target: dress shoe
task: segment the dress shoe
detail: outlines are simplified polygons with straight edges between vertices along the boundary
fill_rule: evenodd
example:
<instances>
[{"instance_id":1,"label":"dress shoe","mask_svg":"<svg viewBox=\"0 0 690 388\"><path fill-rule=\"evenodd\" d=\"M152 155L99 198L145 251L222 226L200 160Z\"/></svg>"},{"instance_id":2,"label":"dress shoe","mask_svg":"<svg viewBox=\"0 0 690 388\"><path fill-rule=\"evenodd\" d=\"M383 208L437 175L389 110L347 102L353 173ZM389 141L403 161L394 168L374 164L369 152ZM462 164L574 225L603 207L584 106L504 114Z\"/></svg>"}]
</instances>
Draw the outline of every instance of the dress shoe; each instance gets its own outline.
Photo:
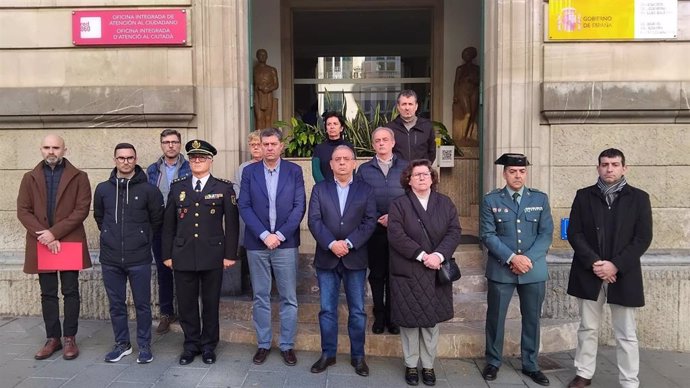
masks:
<instances>
[{"instance_id":1,"label":"dress shoe","mask_svg":"<svg viewBox=\"0 0 690 388\"><path fill-rule=\"evenodd\" d=\"M72 360L78 357L79 353L79 350L74 336L65 336L63 342L64 342L63 355L63 359L68 360Z\"/></svg>"},{"instance_id":2,"label":"dress shoe","mask_svg":"<svg viewBox=\"0 0 690 388\"><path fill-rule=\"evenodd\" d=\"M539 370L535 371L527 371L523 369L522 372L525 375L529 377L536 383L543 386L548 386L550 383L548 378L540 371Z\"/></svg>"},{"instance_id":3,"label":"dress shoe","mask_svg":"<svg viewBox=\"0 0 690 388\"><path fill-rule=\"evenodd\" d=\"M199 354L200 353L189 350L184 350L179 359L179 364L182 365L187 365L193 362L195 358L195 356Z\"/></svg>"},{"instance_id":4,"label":"dress shoe","mask_svg":"<svg viewBox=\"0 0 690 388\"><path fill-rule=\"evenodd\" d=\"M337 362L335 357L328 357L324 354L322 354L321 358L314 363L310 369L311 373L321 373L326 370L329 366L333 365Z\"/></svg>"},{"instance_id":5,"label":"dress shoe","mask_svg":"<svg viewBox=\"0 0 690 388\"><path fill-rule=\"evenodd\" d=\"M208 364L214 364L216 361L216 355L214 351L212 350L204 350L202 354L202 359L203 363Z\"/></svg>"},{"instance_id":6,"label":"dress shoe","mask_svg":"<svg viewBox=\"0 0 690 388\"><path fill-rule=\"evenodd\" d=\"M482 372L482 376L484 379L488 381L492 381L496 379L498 374L499 368L491 364L487 364L483 370Z\"/></svg>"},{"instance_id":7,"label":"dress shoe","mask_svg":"<svg viewBox=\"0 0 690 388\"><path fill-rule=\"evenodd\" d=\"M296 365L297 361L296 355L293 349L287 349L289 350L281 351L281 355L285 364L289 366L293 366Z\"/></svg>"},{"instance_id":8,"label":"dress shoe","mask_svg":"<svg viewBox=\"0 0 690 388\"><path fill-rule=\"evenodd\" d=\"M570 388L584 388L585 386L589 386L591 383L591 379L587 379L578 375L576 375L570 382L567 387Z\"/></svg>"},{"instance_id":9,"label":"dress shoe","mask_svg":"<svg viewBox=\"0 0 690 388\"><path fill-rule=\"evenodd\" d=\"M47 358L53 355L58 350L62 349L62 345L59 338L48 338L46 342L40 350L35 354L34 358L37 360L42 360Z\"/></svg>"},{"instance_id":10,"label":"dress shoe","mask_svg":"<svg viewBox=\"0 0 690 388\"><path fill-rule=\"evenodd\" d=\"M388 327L388 332L391 334L396 335L400 334L400 329L397 325L393 324L389 324Z\"/></svg>"},{"instance_id":11,"label":"dress shoe","mask_svg":"<svg viewBox=\"0 0 690 388\"><path fill-rule=\"evenodd\" d=\"M177 319L175 315L162 314L159 320L159 324L156 330L156 333L161 335L169 332L170 330L170 324L176 321Z\"/></svg>"},{"instance_id":12,"label":"dress shoe","mask_svg":"<svg viewBox=\"0 0 690 388\"><path fill-rule=\"evenodd\" d=\"M430 386L434 386L436 382L436 378L435 373L433 368L423 368L422 371L422 381L425 385Z\"/></svg>"},{"instance_id":13,"label":"dress shoe","mask_svg":"<svg viewBox=\"0 0 690 388\"><path fill-rule=\"evenodd\" d=\"M417 386L419 383L419 376L417 368L412 368L406 367L405 375L405 379L407 384L413 386Z\"/></svg>"},{"instance_id":14,"label":"dress shoe","mask_svg":"<svg viewBox=\"0 0 690 388\"><path fill-rule=\"evenodd\" d=\"M260 348L258 348L254 356L253 357L253 363L257 365L261 365L265 362L270 351L270 349Z\"/></svg>"},{"instance_id":15,"label":"dress shoe","mask_svg":"<svg viewBox=\"0 0 690 388\"><path fill-rule=\"evenodd\" d=\"M384 321L382 320L375 319L375 320L372 326L372 333L377 334L383 334L385 327Z\"/></svg>"},{"instance_id":16,"label":"dress shoe","mask_svg":"<svg viewBox=\"0 0 690 388\"><path fill-rule=\"evenodd\" d=\"M351 360L351 364L354 368L356 373L361 376L365 377L369 375L369 368L364 359L365 358L360 358L362 359L355 359Z\"/></svg>"}]
</instances>

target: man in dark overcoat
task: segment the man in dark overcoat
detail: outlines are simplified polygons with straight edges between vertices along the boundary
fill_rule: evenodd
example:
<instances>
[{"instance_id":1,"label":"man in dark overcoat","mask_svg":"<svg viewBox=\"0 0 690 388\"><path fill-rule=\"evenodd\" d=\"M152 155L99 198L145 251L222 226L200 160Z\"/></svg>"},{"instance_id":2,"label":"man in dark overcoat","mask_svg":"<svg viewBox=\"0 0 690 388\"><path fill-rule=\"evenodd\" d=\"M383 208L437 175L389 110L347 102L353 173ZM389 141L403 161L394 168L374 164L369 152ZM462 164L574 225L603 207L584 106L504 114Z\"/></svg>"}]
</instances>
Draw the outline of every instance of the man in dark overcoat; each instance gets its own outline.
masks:
<instances>
[{"instance_id":1,"label":"man in dark overcoat","mask_svg":"<svg viewBox=\"0 0 690 388\"><path fill-rule=\"evenodd\" d=\"M201 354L203 363L212 364L216 361L215 349L219 341L219 303L224 270L235 264L239 230L238 212L235 194L230 181L213 177L210 173L210 168L217 151L212 145L202 140L190 140L185 147L193 176L179 178L172 183L164 217L162 237L162 253L165 265L173 269L180 322L185 338L183 352L178 360L181 365L192 363L196 355ZM202 305L201 320L199 314L199 293Z\"/></svg>"},{"instance_id":2,"label":"man in dark overcoat","mask_svg":"<svg viewBox=\"0 0 690 388\"><path fill-rule=\"evenodd\" d=\"M47 339L46 344L33 356L39 360L45 359L64 347L63 358L69 360L76 358L79 353L75 338L77 332L80 307L79 274L78 270L50 271L38 271L37 244L45 245L51 252L58 253L61 249L60 244L66 242L77 242L82 244L81 258L82 262L81 268L92 267L88 249L84 221L88 215L92 197L89 180L86 173L78 169L64 157L67 151L64 140L59 136L50 134L42 140L40 150L44 159L33 169L23 176L17 198L17 217L27 231L24 272L28 274L37 274L41 291L41 304ZM60 283L63 300L64 321L61 328L58 292L58 278ZM60 341L63 334L65 341Z\"/></svg>"},{"instance_id":3,"label":"man in dark overcoat","mask_svg":"<svg viewBox=\"0 0 690 388\"><path fill-rule=\"evenodd\" d=\"M582 387L590 385L595 371L599 328L603 318L602 311L605 303L609 303L617 348L617 358L620 386L625 387L638 387L639 357L638 342L636 334L635 308L644 306L643 282L640 258L650 246L652 239L652 215L649 194L639 189L628 185L625 176L627 169L624 155L620 150L611 148L603 151L599 155L597 168L599 179L595 185L578 190L571 209L568 231L568 239L574 250L567 293L578 298L581 320L578 330L578 342L575 358L576 375L568 387Z\"/></svg>"},{"instance_id":4,"label":"man in dark overcoat","mask_svg":"<svg viewBox=\"0 0 690 388\"><path fill-rule=\"evenodd\" d=\"M486 326L486 348L485 353L486 365L481 375L488 381L495 380L502 361L505 321L509 304L516 288L519 296L522 319L521 346L522 373L541 385L549 385L549 380L539 369L537 358L539 350L541 310L545 294L545 283L548 277L546 255L552 241L553 223L547 194L526 186L528 159L522 154L507 153L502 155L495 163L504 166L503 171L506 186L485 194L480 211L480 238L489 251L485 274L488 280Z\"/></svg>"}]
</instances>

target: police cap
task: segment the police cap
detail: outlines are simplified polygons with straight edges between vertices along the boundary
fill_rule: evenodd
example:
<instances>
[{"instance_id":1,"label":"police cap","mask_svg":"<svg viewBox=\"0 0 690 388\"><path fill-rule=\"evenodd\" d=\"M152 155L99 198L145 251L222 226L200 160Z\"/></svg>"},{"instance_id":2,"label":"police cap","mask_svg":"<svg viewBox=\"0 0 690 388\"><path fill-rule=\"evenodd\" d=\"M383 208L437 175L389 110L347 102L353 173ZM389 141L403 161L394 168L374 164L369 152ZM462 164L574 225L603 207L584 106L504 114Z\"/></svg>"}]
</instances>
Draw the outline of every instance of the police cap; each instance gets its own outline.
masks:
<instances>
[{"instance_id":1,"label":"police cap","mask_svg":"<svg viewBox=\"0 0 690 388\"><path fill-rule=\"evenodd\" d=\"M495 161L495 165L514 166L529 166L530 164L526 156L522 154L514 153L505 153Z\"/></svg>"},{"instance_id":2,"label":"police cap","mask_svg":"<svg viewBox=\"0 0 690 388\"><path fill-rule=\"evenodd\" d=\"M209 143L203 140L198 139L194 139L186 143L185 148L187 155L199 154L203 155L214 156L217 154L216 148Z\"/></svg>"}]
</instances>

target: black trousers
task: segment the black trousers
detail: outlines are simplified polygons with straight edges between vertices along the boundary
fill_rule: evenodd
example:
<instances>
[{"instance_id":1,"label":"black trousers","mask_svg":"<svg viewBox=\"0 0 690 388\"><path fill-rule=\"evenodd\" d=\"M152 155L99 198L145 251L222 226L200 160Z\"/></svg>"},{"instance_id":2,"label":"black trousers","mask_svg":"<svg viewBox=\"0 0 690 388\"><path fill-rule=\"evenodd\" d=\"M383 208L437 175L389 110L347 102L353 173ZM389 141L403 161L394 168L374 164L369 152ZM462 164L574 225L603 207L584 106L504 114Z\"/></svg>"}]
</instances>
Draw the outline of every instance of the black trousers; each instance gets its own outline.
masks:
<instances>
[{"instance_id":1,"label":"black trousers","mask_svg":"<svg viewBox=\"0 0 690 388\"><path fill-rule=\"evenodd\" d=\"M377 224L375 231L370 239L368 243L368 264L370 272L368 279L372 293L373 305L374 303L373 312L376 323L382 323L387 325L390 321L390 314L391 308L390 303L389 276L389 248L387 234L387 228Z\"/></svg>"},{"instance_id":2,"label":"black trousers","mask_svg":"<svg viewBox=\"0 0 690 388\"><path fill-rule=\"evenodd\" d=\"M43 273L38 274L41 293L41 297L42 313L45 325L47 338L61 338L64 332L64 336L75 336L78 329L78 321L80 309L79 280L79 271L59 271L61 272ZM58 276L61 287L61 292L63 296L64 310L64 321L62 327L60 321L60 313L58 293Z\"/></svg>"},{"instance_id":3,"label":"black trousers","mask_svg":"<svg viewBox=\"0 0 690 388\"><path fill-rule=\"evenodd\" d=\"M223 274L223 270L220 268L206 271L182 271L174 270L174 280L178 304L178 313L179 321L184 333L184 349L193 352L200 352L206 350L215 350L219 340L219 304ZM201 297L201 315L199 309L199 297Z\"/></svg>"}]
</instances>

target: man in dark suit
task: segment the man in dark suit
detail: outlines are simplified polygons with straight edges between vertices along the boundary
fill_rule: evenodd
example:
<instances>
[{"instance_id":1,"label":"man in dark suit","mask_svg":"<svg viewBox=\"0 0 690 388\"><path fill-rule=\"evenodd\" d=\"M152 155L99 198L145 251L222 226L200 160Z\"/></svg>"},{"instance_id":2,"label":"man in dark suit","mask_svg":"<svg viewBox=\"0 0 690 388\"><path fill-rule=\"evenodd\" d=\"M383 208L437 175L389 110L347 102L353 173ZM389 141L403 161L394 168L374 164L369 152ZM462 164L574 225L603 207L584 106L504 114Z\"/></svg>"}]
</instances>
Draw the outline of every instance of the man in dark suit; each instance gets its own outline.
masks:
<instances>
[{"instance_id":1,"label":"man in dark suit","mask_svg":"<svg viewBox=\"0 0 690 388\"><path fill-rule=\"evenodd\" d=\"M368 259L367 242L374 230L376 223L376 204L372 188L362 180L353 181L354 172L356 165L354 152L347 145L340 145L334 149L331 157L330 166L334 174L334 181L322 181L314 186L310 199L308 221L309 228L317 243L314 261L320 290L321 310L319 314L322 353L321 357L311 368L311 373L321 373L336 362L338 330L338 305L340 285L343 281L348 307L348 331L350 339L351 363L356 373L362 376L369 376L369 369L364 359L364 349L366 325L366 314L364 310L364 302Z\"/></svg>"},{"instance_id":2,"label":"man in dark suit","mask_svg":"<svg viewBox=\"0 0 690 388\"><path fill-rule=\"evenodd\" d=\"M303 175L300 166L280 158L283 147L281 130L269 127L260 132L264 160L245 166L242 176L239 204L240 213L245 225L245 238L251 282L254 296L253 315L258 348L252 360L257 365L265 362L271 347L272 337L271 310L270 296L272 284L272 272L275 277L280 299L280 314L281 324L279 345L284 363L290 366L296 365L297 360L294 351L294 341L297 329L297 305L296 288L297 258L300 241L300 224L305 212L306 201Z\"/></svg>"},{"instance_id":3,"label":"man in dark suit","mask_svg":"<svg viewBox=\"0 0 690 388\"><path fill-rule=\"evenodd\" d=\"M540 191L526 186L528 160L523 154L508 154L501 156L494 164L504 165L503 174L506 184L505 188L492 190L484 196L480 211L480 236L488 251L486 274L488 281L486 327L486 345L485 356L487 364L481 374L487 381L495 380L502 360L505 321L509 304L516 287L518 292L522 317L521 350L522 372L540 385L549 385L549 380L539 369L537 362L540 336L540 315L545 293L545 282L548 278L546 254L552 242L553 222L547 195Z\"/></svg>"},{"instance_id":4,"label":"man in dark suit","mask_svg":"<svg viewBox=\"0 0 690 388\"><path fill-rule=\"evenodd\" d=\"M643 282L640 259L652 242L652 215L649 194L628 184L624 175L627 170L624 154L620 150L611 148L603 151L599 156L597 169L599 176L597 184L578 190L571 209L568 231L568 239L574 250L567 293L578 298L581 320L578 330L578 342L574 363L577 370L575 378L567 386L578 388L590 385L595 371L597 347L604 303L609 303L616 342L620 386L625 387L638 387L639 357L638 342L636 334L635 308L644 306Z\"/></svg>"},{"instance_id":5,"label":"man in dark suit","mask_svg":"<svg viewBox=\"0 0 690 388\"><path fill-rule=\"evenodd\" d=\"M237 242L239 230L239 221L235 195L231 182L213 177L209 172L217 151L212 145L202 140L190 140L185 147L191 165L192 177L180 177L172 182L165 212L162 236L162 255L166 266L173 269L174 273L180 324L185 335L184 349L179 359L181 365L192 363L196 355L201 354L204 363L213 364L216 360L215 349L219 340L219 301L224 269L234 265L237 253ZM199 316L199 293L200 287L202 307L201 320Z\"/></svg>"}]
</instances>

